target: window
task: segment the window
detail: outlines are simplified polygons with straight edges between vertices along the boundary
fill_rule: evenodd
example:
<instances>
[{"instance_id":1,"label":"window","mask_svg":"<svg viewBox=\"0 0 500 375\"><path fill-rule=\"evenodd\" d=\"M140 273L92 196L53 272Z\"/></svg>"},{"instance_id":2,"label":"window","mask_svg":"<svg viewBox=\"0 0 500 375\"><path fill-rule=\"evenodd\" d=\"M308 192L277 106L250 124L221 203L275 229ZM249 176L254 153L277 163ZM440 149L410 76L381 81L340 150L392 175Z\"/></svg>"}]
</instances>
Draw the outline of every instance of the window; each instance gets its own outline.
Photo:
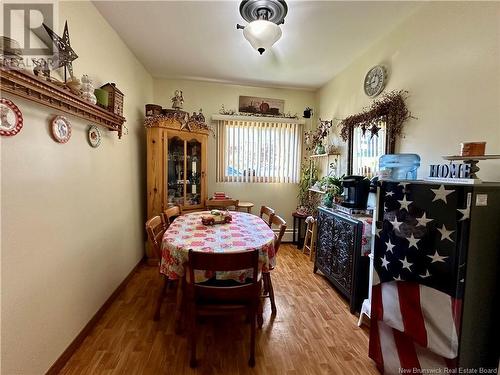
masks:
<instances>
[{"instance_id":1,"label":"window","mask_svg":"<svg viewBox=\"0 0 500 375\"><path fill-rule=\"evenodd\" d=\"M350 164L349 173L364 176L370 178L376 175L379 169L379 159L383 154L394 152L394 146L392 142L388 142L388 138L386 123L384 119L377 119L376 124L379 129L377 134L373 135L369 128L367 127L364 135L361 127L354 127L351 133L351 138L349 143L350 153Z\"/></svg>"},{"instance_id":2,"label":"window","mask_svg":"<svg viewBox=\"0 0 500 375\"><path fill-rule=\"evenodd\" d=\"M302 139L302 129L299 123L278 122L231 120L218 120L218 159L217 182L260 182L295 183L299 182L299 168L301 157Z\"/></svg>"}]
</instances>

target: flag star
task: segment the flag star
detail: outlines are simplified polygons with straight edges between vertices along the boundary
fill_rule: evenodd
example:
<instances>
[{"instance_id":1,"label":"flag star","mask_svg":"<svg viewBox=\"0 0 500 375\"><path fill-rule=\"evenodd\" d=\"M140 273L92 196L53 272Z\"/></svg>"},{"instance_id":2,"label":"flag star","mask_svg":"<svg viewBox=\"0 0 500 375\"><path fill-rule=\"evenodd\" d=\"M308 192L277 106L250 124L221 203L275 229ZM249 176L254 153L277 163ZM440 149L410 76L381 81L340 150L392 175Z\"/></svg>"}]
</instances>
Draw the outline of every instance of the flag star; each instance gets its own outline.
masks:
<instances>
[{"instance_id":1,"label":"flag star","mask_svg":"<svg viewBox=\"0 0 500 375\"><path fill-rule=\"evenodd\" d=\"M420 218L416 218L418 225L423 226L425 227L429 221L430 222L434 220L426 218L426 213L424 212L422 216Z\"/></svg>"},{"instance_id":2,"label":"flag star","mask_svg":"<svg viewBox=\"0 0 500 375\"><path fill-rule=\"evenodd\" d=\"M394 192L392 191L388 191L388 193L387 191L385 195L388 196L393 196L394 194Z\"/></svg>"},{"instance_id":3,"label":"flag star","mask_svg":"<svg viewBox=\"0 0 500 375\"><path fill-rule=\"evenodd\" d=\"M390 252L392 253L393 251L393 247L394 249L395 245L391 243L390 238L388 242L386 242L387 248L388 249L385 251Z\"/></svg>"},{"instance_id":4,"label":"flag star","mask_svg":"<svg viewBox=\"0 0 500 375\"><path fill-rule=\"evenodd\" d=\"M392 278L396 281L401 281L403 280L399 277L401 276L396 276L398 277L394 277Z\"/></svg>"},{"instance_id":5,"label":"flag star","mask_svg":"<svg viewBox=\"0 0 500 375\"><path fill-rule=\"evenodd\" d=\"M397 216L396 218L395 216L394 221L390 221L390 222L393 226L394 230L400 230L399 227L403 222L398 222L397 220Z\"/></svg>"},{"instance_id":6,"label":"flag star","mask_svg":"<svg viewBox=\"0 0 500 375\"><path fill-rule=\"evenodd\" d=\"M449 257L447 256L440 256L436 250L434 255L428 255L426 256L432 259L432 262L430 263L439 262L443 262L444 264L445 260L443 260Z\"/></svg>"},{"instance_id":7,"label":"flag star","mask_svg":"<svg viewBox=\"0 0 500 375\"><path fill-rule=\"evenodd\" d=\"M386 259L386 258L385 254L383 258L381 258L382 263L382 267L383 267L387 268L385 269L388 270L388 266L390 262Z\"/></svg>"},{"instance_id":8,"label":"flag star","mask_svg":"<svg viewBox=\"0 0 500 375\"><path fill-rule=\"evenodd\" d=\"M413 232L410 236L410 237L405 238L409 241L409 248L414 247L418 249L417 243L421 240L419 238L415 238L413 234Z\"/></svg>"},{"instance_id":9,"label":"flag star","mask_svg":"<svg viewBox=\"0 0 500 375\"><path fill-rule=\"evenodd\" d=\"M403 269L405 268L409 270L411 273L411 269L410 267L414 264L407 261L407 257L405 256L404 260L399 260L403 265Z\"/></svg>"},{"instance_id":10,"label":"flag star","mask_svg":"<svg viewBox=\"0 0 500 375\"><path fill-rule=\"evenodd\" d=\"M377 237L380 237L380 232L384 229L380 228L375 228L375 232L377 233L375 233Z\"/></svg>"},{"instance_id":11,"label":"flag star","mask_svg":"<svg viewBox=\"0 0 500 375\"><path fill-rule=\"evenodd\" d=\"M454 242L450 237L450 235L455 231L453 230L447 230L444 224L443 224L442 228L437 228L441 235L441 240L443 240L448 239L449 241Z\"/></svg>"},{"instance_id":12,"label":"flag star","mask_svg":"<svg viewBox=\"0 0 500 375\"><path fill-rule=\"evenodd\" d=\"M426 273L422 275L423 274L419 275L421 278L426 278L431 276L431 273L430 275L429 270L426 270Z\"/></svg>"},{"instance_id":13,"label":"flag star","mask_svg":"<svg viewBox=\"0 0 500 375\"><path fill-rule=\"evenodd\" d=\"M414 202L406 200L406 196L403 196L403 200L398 200L398 201L400 204L400 208L401 210L406 209L408 212L408 206Z\"/></svg>"},{"instance_id":14,"label":"flag star","mask_svg":"<svg viewBox=\"0 0 500 375\"><path fill-rule=\"evenodd\" d=\"M468 207L464 209L456 209L463 215L462 218L458 221L463 221L470 218L470 207Z\"/></svg>"},{"instance_id":15,"label":"flag star","mask_svg":"<svg viewBox=\"0 0 500 375\"><path fill-rule=\"evenodd\" d=\"M456 190L446 190L443 184L437 189L431 189L431 190L435 195L432 201L434 202L435 201L441 200L447 203L447 195L448 195L454 192Z\"/></svg>"}]
</instances>

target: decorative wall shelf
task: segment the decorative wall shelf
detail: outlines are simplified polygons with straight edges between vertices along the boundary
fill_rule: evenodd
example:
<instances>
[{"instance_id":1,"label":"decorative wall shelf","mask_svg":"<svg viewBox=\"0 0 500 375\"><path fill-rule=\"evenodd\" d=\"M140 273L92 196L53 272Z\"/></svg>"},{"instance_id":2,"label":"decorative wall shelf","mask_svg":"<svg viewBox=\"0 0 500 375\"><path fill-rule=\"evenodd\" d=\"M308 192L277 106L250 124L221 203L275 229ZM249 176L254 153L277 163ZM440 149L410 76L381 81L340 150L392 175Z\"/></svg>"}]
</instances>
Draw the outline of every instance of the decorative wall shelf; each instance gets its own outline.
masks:
<instances>
[{"instance_id":1,"label":"decorative wall shelf","mask_svg":"<svg viewBox=\"0 0 500 375\"><path fill-rule=\"evenodd\" d=\"M319 158L331 156L339 156L342 154L338 153L326 153L322 154L310 155L310 158Z\"/></svg>"},{"instance_id":2,"label":"decorative wall shelf","mask_svg":"<svg viewBox=\"0 0 500 375\"><path fill-rule=\"evenodd\" d=\"M311 192L317 193L320 194L326 194L326 192L325 191L313 188L311 188L307 189Z\"/></svg>"},{"instance_id":3,"label":"decorative wall shelf","mask_svg":"<svg viewBox=\"0 0 500 375\"><path fill-rule=\"evenodd\" d=\"M78 96L65 89L25 71L11 70L0 68L1 78L0 90L32 101L39 104L44 105L102 126L112 131L118 132L118 137L121 138L123 129L123 125L125 118L91 103L85 101Z\"/></svg>"}]
</instances>

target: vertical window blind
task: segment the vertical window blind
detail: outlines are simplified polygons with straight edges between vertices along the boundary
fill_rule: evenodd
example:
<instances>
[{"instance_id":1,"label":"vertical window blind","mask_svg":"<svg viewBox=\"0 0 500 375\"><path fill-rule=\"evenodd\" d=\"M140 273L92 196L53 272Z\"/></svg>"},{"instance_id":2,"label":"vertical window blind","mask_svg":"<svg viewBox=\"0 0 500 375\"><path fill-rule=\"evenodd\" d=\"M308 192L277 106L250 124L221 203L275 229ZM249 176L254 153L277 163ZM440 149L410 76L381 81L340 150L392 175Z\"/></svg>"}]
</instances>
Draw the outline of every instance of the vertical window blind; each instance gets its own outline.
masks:
<instances>
[{"instance_id":1,"label":"vertical window blind","mask_svg":"<svg viewBox=\"0 0 500 375\"><path fill-rule=\"evenodd\" d=\"M302 130L300 124L294 123L279 122L232 120L219 120L217 124L218 142L217 182L242 182L299 183L299 170L301 157L302 139Z\"/></svg>"}]
</instances>

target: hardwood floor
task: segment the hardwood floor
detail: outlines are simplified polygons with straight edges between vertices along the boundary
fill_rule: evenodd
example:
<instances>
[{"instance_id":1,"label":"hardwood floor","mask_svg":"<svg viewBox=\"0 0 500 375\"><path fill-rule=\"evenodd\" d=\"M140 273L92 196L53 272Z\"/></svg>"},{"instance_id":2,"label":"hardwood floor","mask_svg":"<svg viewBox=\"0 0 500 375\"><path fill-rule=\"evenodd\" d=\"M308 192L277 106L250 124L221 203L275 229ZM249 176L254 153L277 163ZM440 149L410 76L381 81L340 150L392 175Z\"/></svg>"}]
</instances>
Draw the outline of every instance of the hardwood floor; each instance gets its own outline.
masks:
<instances>
[{"instance_id":1,"label":"hardwood floor","mask_svg":"<svg viewBox=\"0 0 500 375\"><path fill-rule=\"evenodd\" d=\"M378 374L373 362L368 358L368 330L357 328L357 318L349 313L349 306L337 293L324 277L312 273L312 264L307 257L290 244L283 244L280 249L277 266L272 275L278 312L275 318L271 318L269 298L264 299L264 326L257 334L256 365L253 370L247 366L249 350L249 325L237 318L230 322L225 319L210 319L201 323L198 339L198 368L189 369L186 333L177 336L174 331L175 288L170 288L163 303L160 321L153 321L156 298L162 284L156 267L141 266L127 286L62 370L60 374L171 374L175 375L186 374L292 374L296 375L311 374Z\"/></svg>"}]
</instances>

